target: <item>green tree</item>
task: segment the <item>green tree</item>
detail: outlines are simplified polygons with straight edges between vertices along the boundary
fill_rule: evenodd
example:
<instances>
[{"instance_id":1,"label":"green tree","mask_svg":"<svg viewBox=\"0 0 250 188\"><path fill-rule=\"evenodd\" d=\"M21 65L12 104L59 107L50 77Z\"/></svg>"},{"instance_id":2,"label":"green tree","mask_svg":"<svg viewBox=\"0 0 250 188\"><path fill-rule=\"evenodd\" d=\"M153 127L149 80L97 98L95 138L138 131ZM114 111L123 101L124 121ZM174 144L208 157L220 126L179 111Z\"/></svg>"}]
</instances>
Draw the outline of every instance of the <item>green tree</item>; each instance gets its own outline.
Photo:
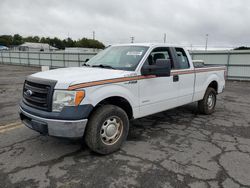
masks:
<instances>
[{"instance_id":1,"label":"green tree","mask_svg":"<svg viewBox=\"0 0 250 188\"><path fill-rule=\"evenodd\" d=\"M41 43L49 43L49 38L41 37L40 42Z\"/></svg>"},{"instance_id":2,"label":"green tree","mask_svg":"<svg viewBox=\"0 0 250 188\"><path fill-rule=\"evenodd\" d=\"M76 42L76 47L82 47L91 48L95 48L104 49L105 47L106 46L102 43L96 40L84 38L81 39Z\"/></svg>"},{"instance_id":3,"label":"green tree","mask_svg":"<svg viewBox=\"0 0 250 188\"><path fill-rule=\"evenodd\" d=\"M59 49L64 49L65 47L63 43L59 38L55 37L52 39L50 39L50 45Z\"/></svg>"},{"instance_id":4,"label":"green tree","mask_svg":"<svg viewBox=\"0 0 250 188\"><path fill-rule=\"evenodd\" d=\"M0 38L0 45L3 45L9 47L12 45L14 44L12 44L13 40L13 37L10 35L1 35Z\"/></svg>"},{"instance_id":5,"label":"green tree","mask_svg":"<svg viewBox=\"0 0 250 188\"><path fill-rule=\"evenodd\" d=\"M23 39L22 36L18 35L20 34L15 34L13 37L12 45L21 45L23 43Z\"/></svg>"},{"instance_id":6,"label":"green tree","mask_svg":"<svg viewBox=\"0 0 250 188\"><path fill-rule=\"evenodd\" d=\"M70 38L65 39L63 41L64 47L75 47L76 41L75 41Z\"/></svg>"},{"instance_id":7,"label":"green tree","mask_svg":"<svg viewBox=\"0 0 250 188\"><path fill-rule=\"evenodd\" d=\"M74 40L70 38L67 38L62 40L56 37L52 38L48 37L44 38L46 37L33 36L23 37L18 34L13 35L15 36L7 35L1 35L0 38L0 45L3 45L9 47L13 45L19 45L25 42L42 43L46 43L59 49L65 49L65 47L74 47L93 48L97 48L101 49L105 48L104 44L97 40L90 39L84 38L78 40Z\"/></svg>"},{"instance_id":8,"label":"green tree","mask_svg":"<svg viewBox=\"0 0 250 188\"><path fill-rule=\"evenodd\" d=\"M23 38L24 42L28 42L39 43L40 42L40 38L37 36L30 36Z\"/></svg>"},{"instance_id":9,"label":"green tree","mask_svg":"<svg viewBox=\"0 0 250 188\"><path fill-rule=\"evenodd\" d=\"M250 47L242 46L238 47L233 50L250 50Z\"/></svg>"}]
</instances>

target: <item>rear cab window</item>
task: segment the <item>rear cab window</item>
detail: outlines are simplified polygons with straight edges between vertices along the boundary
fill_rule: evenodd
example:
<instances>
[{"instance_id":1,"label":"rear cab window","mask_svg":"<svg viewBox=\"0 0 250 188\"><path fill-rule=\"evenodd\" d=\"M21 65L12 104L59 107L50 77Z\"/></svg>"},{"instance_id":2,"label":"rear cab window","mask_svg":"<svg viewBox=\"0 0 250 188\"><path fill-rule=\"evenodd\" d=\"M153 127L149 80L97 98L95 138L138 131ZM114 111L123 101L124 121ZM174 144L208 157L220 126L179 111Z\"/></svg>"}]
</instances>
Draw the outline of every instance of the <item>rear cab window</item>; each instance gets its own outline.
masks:
<instances>
[{"instance_id":1,"label":"rear cab window","mask_svg":"<svg viewBox=\"0 0 250 188\"><path fill-rule=\"evenodd\" d=\"M190 64L187 56L183 48L175 48L177 58L178 66L179 69L188 69L190 68Z\"/></svg>"}]
</instances>

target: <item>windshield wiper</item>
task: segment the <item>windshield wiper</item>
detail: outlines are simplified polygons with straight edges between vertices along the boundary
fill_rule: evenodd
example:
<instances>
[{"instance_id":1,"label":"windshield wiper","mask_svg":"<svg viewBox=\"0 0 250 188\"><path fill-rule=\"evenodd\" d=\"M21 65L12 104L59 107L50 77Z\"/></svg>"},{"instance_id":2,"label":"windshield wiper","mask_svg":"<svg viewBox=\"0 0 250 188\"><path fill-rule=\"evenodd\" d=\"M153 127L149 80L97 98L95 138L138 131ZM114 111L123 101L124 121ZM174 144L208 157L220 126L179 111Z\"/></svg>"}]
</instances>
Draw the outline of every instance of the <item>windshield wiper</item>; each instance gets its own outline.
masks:
<instances>
[{"instance_id":1,"label":"windshield wiper","mask_svg":"<svg viewBox=\"0 0 250 188\"><path fill-rule=\"evenodd\" d=\"M98 65L92 65L92 67L98 67L102 68L115 69L115 68L109 65L100 64Z\"/></svg>"},{"instance_id":2,"label":"windshield wiper","mask_svg":"<svg viewBox=\"0 0 250 188\"><path fill-rule=\"evenodd\" d=\"M85 63L83 64L82 65L82 66L86 66L89 67L90 65L86 63Z\"/></svg>"}]
</instances>

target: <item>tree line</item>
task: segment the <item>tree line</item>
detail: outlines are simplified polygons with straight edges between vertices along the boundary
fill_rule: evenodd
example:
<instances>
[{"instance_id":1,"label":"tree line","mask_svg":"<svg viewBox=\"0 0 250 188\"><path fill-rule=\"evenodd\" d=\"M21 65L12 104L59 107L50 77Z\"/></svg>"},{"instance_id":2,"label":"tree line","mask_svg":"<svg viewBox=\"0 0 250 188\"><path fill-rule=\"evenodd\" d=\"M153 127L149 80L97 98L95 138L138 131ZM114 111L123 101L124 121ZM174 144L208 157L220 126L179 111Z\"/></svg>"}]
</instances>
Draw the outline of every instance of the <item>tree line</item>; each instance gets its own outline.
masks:
<instances>
[{"instance_id":1,"label":"tree line","mask_svg":"<svg viewBox=\"0 0 250 188\"><path fill-rule=\"evenodd\" d=\"M241 47L234 48L234 50L250 50L250 47L243 46L239 46Z\"/></svg>"},{"instance_id":2,"label":"tree line","mask_svg":"<svg viewBox=\"0 0 250 188\"><path fill-rule=\"evenodd\" d=\"M8 47L17 46L22 44L26 42L43 43L47 43L50 45L59 49L64 49L67 47L76 47L93 48L104 49L105 47L105 45L101 42L100 41L91 39L83 38L76 40L70 39L72 38L67 38L62 40L56 37L53 38L47 37L32 36L24 37L18 34L14 34L13 36L11 35L0 35L0 45L6 46Z\"/></svg>"}]
</instances>

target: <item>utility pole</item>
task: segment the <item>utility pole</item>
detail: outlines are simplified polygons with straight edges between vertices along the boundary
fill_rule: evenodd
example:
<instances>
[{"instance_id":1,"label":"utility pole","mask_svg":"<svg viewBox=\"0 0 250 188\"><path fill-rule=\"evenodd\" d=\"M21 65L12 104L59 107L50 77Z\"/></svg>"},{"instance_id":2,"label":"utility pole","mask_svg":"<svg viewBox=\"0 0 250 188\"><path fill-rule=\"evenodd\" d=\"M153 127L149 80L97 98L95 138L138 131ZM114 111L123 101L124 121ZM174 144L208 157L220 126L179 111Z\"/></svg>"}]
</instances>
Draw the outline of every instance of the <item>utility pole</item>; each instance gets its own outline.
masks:
<instances>
[{"instance_id":1,"label":"utility pole","mask_svg":"<svg viewBox=\"0 0 250 188\"><path fill-rule=\"evenodd\" d=\"M164 33L164 40L163 38L165 44L166 42L166 33Z\"/></svg>"},{"instance_id":2,"label":"utility pole","mask_svg":"<svg viewBox=\"0 0 250 188\"><path fill-rule=\"evenodd\" d=\"M131 43L134 43L134 37L132 35L131 39Z\"/></svg>"},{"instance_id":3,"label":"utility pole","mask_svg":"<svg viewBox=\"0 0 250 188\"><path fill-rule=\"evenodd\" d=\"M93 40L95 40L95 31L93 31Z\"/></svg>"},{"instance_id":4,"label":"utility pole","mask_svg":"<svg viewBox=\"0 0 250 188\"><path fill-rule=\"evenodd\" d=\"M190 53L192 60L194 56L193 53L193 44L191 44L190 48L191 47Z\"/></svg>"},{"instance_id":5,"label":"utility pole","mask_svg":"<svg viewBox=\"0 0 250 188\"><path fill-rule=\"evenodd\" d=\"M208 39L209 35L207 34L206 33L206 38L205 51L207 51L208 43Z\"/></svg>"}]
</instances>

